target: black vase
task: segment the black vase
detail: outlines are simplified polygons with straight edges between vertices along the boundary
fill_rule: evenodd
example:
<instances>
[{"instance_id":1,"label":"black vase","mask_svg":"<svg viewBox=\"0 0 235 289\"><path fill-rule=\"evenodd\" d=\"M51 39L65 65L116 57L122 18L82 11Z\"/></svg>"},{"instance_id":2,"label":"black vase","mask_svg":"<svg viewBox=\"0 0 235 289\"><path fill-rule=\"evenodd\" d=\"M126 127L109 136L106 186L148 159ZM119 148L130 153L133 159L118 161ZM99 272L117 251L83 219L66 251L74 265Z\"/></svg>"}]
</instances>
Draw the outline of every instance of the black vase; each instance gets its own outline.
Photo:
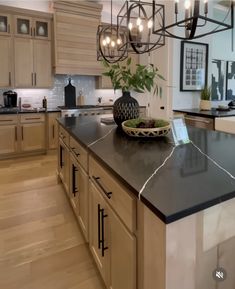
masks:
<instances>
[{"instance_id":1,"label":"black vase","mask_svg":"<svg viewBox=\"0 0 235 289\"><path fill-rule=\"evenodd\" d=\"M115 101L113 107L113 113L114 119L117 125L120 126L123 121L130 119L138 118L139 116L139 105L137 101L137 100L130 96L130 92L129 91L125 91L122 96Z\"/></svg>"}]
</instances>

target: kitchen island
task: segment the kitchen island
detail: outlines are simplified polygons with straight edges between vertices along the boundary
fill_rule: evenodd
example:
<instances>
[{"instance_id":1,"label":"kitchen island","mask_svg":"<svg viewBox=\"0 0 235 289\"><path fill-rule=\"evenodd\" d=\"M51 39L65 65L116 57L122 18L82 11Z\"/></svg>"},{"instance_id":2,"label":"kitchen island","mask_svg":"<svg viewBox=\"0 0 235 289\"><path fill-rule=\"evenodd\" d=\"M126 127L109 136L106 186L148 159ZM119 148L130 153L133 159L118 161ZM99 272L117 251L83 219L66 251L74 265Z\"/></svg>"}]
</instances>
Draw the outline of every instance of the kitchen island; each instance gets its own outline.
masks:
<instances>
[{"instance_id":1,"label":"kitchen island","mask_svg":"<svg viewBox=\"0 0 235 289\"><path fill-rule=\"evenodd\" d=\"M136 240L136 257L138 261L135 275L137 287L132 282L128 289L136 288L147 289L155 288L178 289L225 288L234 289L233 285L235 281L233 274L235 267L235 198L235 180L198 150L199 149L208 155L234 176L235 172L235 166L233 158L233 149L235 145L235 136L227 134L190 127L189 134L192 143L174 148L171 136L148 140L131 138L125 135L114 125L107 125L100 123L100 117L93 117L63 118L59 120L60 126L68 133L71 138L76 140L87 153L89 157L89 166L90 184L95 181L93 166L110 174L128 193L136 202L136 228L127 224ZM220 283L213 280L212 273L219 265L227 270L227 279ZM171 157L157 173L153 174L171 152ZM106 194L103 198L111 199L115 197ZM143 187L151 175L153 175L147 184ZM110 194L109 190L103 190ZM110 285L110 279L106 285Z\"/></svg>"}]
</instances>

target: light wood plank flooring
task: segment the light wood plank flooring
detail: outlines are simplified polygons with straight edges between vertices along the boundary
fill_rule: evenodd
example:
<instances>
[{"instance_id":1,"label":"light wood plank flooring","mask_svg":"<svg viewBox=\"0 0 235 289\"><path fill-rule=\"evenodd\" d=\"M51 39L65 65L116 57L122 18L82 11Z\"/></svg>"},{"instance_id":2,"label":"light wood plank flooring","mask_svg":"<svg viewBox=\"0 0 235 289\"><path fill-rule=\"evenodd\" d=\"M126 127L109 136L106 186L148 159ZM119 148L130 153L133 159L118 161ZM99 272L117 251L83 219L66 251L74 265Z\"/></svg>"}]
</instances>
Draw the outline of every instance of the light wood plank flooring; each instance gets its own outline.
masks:
<instances>
[{"instance_id":1,"label":"light wood plank flooring","mask_svg":"<svg viewBox=\"0 0 235 289\"><path fill-rule=\"evenodd\" d=\"M57 184L56 173L56 153L51 153L47 155L0 161L0 289L103 289L105 288L93 261L88 248L78 227L76 220L63 189L61 184Z\"/></svg>"}]
</instances>

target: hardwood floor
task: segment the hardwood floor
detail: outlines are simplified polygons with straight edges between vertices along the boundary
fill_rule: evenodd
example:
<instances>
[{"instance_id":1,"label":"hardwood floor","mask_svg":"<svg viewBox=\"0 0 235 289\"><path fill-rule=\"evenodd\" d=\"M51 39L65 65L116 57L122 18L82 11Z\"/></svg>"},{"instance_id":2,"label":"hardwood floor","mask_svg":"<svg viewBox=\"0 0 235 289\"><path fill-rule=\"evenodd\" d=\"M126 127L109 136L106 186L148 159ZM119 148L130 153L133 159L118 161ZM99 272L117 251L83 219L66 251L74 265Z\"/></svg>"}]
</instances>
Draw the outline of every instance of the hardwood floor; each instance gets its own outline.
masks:
<instances>
[{"instance_id":1,"label":"hardwood floor","mask_svg":"<svg viewBox=\"0 0 235 289\"><path fill-rule=\"evenodd\" d=\"M0 289L103 289L105 288L90 254L88 247L84 240L61 184L57 184L56 174L55 173L57 162L55 153L51 153L47 155L0 161Z\"/></svg>"}]
</instances>

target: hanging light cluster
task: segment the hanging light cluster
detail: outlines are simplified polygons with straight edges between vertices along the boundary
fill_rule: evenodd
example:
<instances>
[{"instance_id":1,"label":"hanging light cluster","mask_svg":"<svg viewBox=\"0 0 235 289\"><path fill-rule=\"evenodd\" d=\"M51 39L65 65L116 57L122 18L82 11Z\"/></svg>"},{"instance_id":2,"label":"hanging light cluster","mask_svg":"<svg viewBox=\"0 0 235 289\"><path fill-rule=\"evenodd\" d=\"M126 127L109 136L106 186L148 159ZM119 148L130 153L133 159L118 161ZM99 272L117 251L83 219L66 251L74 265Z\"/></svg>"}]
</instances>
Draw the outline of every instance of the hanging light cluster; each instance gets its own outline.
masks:
<instances>
[{"instance_id":1,"label":"hanging light cluster","mask_svg":"<svg viewBox=\"0 0 235 289\"><path fill-rule=\"evenodd\" d=\"M213 0L209 2L206 0L175 0L174 5L174 20L173 22L165 20L164 26L160 27L154 24L153 33L159 35L163 34L168 37L185 40L195 39L215 33L227 30L233 28L233 12L233 0ZM212 15L214 11L216 14Z\"/></svg>"},{"instance_id":2,"label":"hanging light cluster","mask_svg":"<svg viewBox=\"0 0 235 289\"><path fill-rule=\"evenodd\" d=\"M165 14L166 6L161 4L157 4L154 0L148 2L133 0L126 1L117 15L117 25L112 25L112 0L111 1L111 25L99 25L97 33L97 44L98 60L104 59L111 63L124 60L128 55L128 53L136 53L140 54L149 52L159 48L165 45L165 37L169 37L178 39L189 40L194 39L233 28L234 23L233 0L215 0L208 2L208 0L175 0L174 5L174 20L170 17L166 20ZM213 9L217 9L217 14L212 19ZM170 5L169 0L167 5Z\"/></svg>"}]
</instances>

